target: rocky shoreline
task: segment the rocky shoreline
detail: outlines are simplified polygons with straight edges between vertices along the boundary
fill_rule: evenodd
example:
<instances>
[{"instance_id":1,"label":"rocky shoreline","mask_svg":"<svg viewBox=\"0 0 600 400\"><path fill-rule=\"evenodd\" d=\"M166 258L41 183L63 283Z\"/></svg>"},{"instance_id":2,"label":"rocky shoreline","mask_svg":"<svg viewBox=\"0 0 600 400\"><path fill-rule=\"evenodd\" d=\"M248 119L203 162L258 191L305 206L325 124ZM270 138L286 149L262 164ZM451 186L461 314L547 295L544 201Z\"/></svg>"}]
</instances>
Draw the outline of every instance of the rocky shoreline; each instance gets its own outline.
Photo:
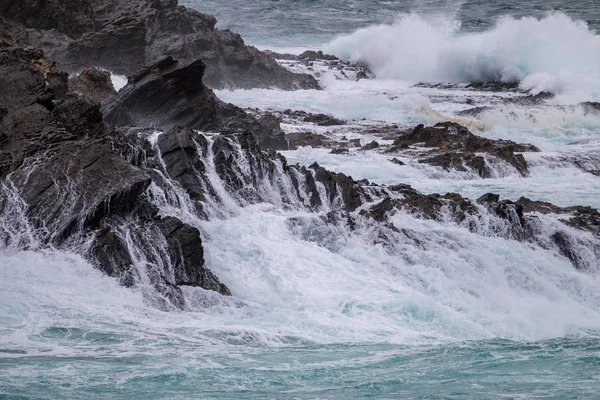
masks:
<instances>
[{"instance_id":1,"label":"rocky shoreline","mask_svg":"<svg viewBox=\"0 0 600 400\"><path fill-rule=\"evenodd\" d=\"M200 229L184 217L200 220L226 217L226 209L269 201L285 208L310 211L320 223L352 232L362 225L377 231L373 241L390 247L401 241L425 241L418 233L396 227L390 220L400 212L417 218L455 224L477 234L527 242L568 258L578 270L589 270L600 257L600 212L588 207L561 207L524 198L514 202L489 193L474 201L455 193L423 194L406 185L379 185L326 170L316 163L310 166L290 165L278 151L301 146L325 147L342 155L350 150L381 152L397 165L407 158L447 170L470 171L484 179L493 176L492 164L502 163L526 177L529 167L522 153L540 151L534 145L482 138L455 122L416 127L378 126L368 132L382 138L362 145L357 139L341 141L315 130L285 134L280 123L297 121L331 129L348 123L326 115L288 109L282 113L245 110L220 100L210 88L245 88L318 89L318 81L311 75L292 71L277 63L275 57L310 68L317 63L350 80L373 78L368 70L313 51L297 56L268 54L246 45L238 34L215 29L215 18L178 6L175 0L96 1L72 0L58 3L0 2L0 181L0 247L14 250L53 247L77 252L125 286L149 284L157 291L152 304L165 309L186 308L182 287L193 286L231 296L230 290L205 265ZM117 93L112 86L109 73L97 67L128 75L128 84ZM305 221L290 219L290 224L302 231ZM164 208L180 209L179 215L165 215ZM70 79L68 73L82 72Z\"/></svg>"}]
</instances>

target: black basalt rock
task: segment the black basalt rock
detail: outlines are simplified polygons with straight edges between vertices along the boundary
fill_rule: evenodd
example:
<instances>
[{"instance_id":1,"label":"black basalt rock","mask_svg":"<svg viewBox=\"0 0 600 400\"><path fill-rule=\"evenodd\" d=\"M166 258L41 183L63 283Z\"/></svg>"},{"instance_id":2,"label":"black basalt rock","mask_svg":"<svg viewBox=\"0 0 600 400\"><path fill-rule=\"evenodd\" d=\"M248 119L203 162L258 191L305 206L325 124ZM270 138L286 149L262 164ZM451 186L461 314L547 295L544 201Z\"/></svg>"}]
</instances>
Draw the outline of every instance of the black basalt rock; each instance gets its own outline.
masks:
<instances>
[{"instance_id":1,"label":"black basalt rock","mask_svg":"<svg viewBox=\"0 0 600 400\"><path fill-rule=\"evenodd\" d=\"M206 290L212 290L224 295L231 295L229 289L223 284L219 280L210 270L204 267L204 255L200 233L197 229L188 225L173 217L167 217L160 220L158 223L159 228L166 239L169 246L169 251L175 272L175 284L178 286L193 286L200 287Z\"/></svg>"},{"instance_id":2,"label":"black basalt rock","mask_svg":"<svg viewBox=\"0 0 600 400\"><path fill-rule=\"evenodd\" d=\"M521 152L539 152L538 148L529 144L521 144L506 140L494 140L476 136L465 127L453 122L443 122L427 128L422 124L397 136L391 148L387 152L405 151L414 145L431 150L419 162L442 167L447 170L465 171L469 168L483 178L488 178L492 176L492 170L486 159L478 153L488 154L512 166L523 176L528 175L528 164Z\"/></svg>"}]
</instances>

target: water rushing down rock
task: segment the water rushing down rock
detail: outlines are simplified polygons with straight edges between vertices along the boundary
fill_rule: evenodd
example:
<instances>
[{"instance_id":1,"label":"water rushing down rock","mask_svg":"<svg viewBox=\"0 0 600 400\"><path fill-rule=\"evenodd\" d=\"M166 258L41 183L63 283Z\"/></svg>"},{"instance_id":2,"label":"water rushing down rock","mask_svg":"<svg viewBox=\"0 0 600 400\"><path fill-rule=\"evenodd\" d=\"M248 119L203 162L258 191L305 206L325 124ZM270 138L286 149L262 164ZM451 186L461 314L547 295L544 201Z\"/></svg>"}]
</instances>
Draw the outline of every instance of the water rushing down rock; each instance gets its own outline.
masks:
<instances>
[{"instance_id":1,"label":"water rushing down rock","mask_svg":"<svg viewBox=\"0 0 600 400\"><path fill-rule=\"evenodd\" d=\"M67 76L61 73L36 50L4 45L0 50L0 84L4 89L0 94L0 103L5 115L0 122L0 150L4 156L0 175L3 180L0 202L4 227L17 226L32 234L27 244L12 230L0 229L3 247L35 247L56 246L74 249L89 256L99 268L128 285L144 282L157 289L158 299L163 296L169 300L168 304L184 307L180 285L196 285L225 294L230 292L203 266L202 247L198 230L174 218L162 218L147 198L146 192L151 182L150 174L133 165L115 151L115 140L103 121L99 105L83 97L66 96ZM145 277L140 276L141 269L135 270L134 264L149 266ZM11 209L22 210L15 214ZM155 248L159 242L161 250Z\"/></svg>"},{"instance_id":2,"label":"water rushing down rock","mask_svg":"<svg viewBox=\"0 0 600 400\"><path fill-rule=\"evenodd\" d=\"M0 195L0 238L3 249L58 247L78 252L123 285L141 288L151 304L164 309L189 307L184 288L192 286L228 295L232 292L205 266L201 235L202 221L229 218L251 204L269 203L285 209L313 213L314 218L289 218L290 227L305 239L327 246L335 245L316 231L348 235L369 232L369 239L401 257L400 243L412 243L417 247L433 239L400 225L394 217L401 215L455 225L480 235L526 242L567 258L579 269L592 269L600 255L599 212L586 208L562 208L525 199L514 202L489 193L474 202L456 193L422 194L407 185L379 185L328 170L315 163L308 167L290 164L272 149L284 146L277 118L257 118L236 107L222 102L202 82L205 66L201 60L179 62L168 56L138 71L118 94L107 97L101 106L93 100L106 93L85 81L86 76L107 77L101 72L90 70L71 86L76 92L68 92L67 76L38 51L4 42L0 49L0 139L2 189ZM518 152L538 150L534 146L480 138L454 122L404 131L394 128L393 152L422 147L436 152L434 157L457 157L464 163L468 156L488 153L508 163L525 175L528 166ZM373 141L360 151L380 151L380 143Z\"/></svg>"}]
</instances>

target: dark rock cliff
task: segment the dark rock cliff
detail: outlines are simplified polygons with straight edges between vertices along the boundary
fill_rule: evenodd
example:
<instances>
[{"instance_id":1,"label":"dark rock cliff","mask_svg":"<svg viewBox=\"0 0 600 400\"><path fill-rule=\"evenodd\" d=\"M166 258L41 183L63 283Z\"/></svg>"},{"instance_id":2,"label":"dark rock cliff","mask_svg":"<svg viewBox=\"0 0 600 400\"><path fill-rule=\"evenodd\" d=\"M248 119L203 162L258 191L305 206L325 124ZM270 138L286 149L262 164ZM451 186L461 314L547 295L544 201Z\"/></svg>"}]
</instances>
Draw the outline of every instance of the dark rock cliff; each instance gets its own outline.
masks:
<instances>
[{"instance_id":1,"label":"dark rock cliff","mask_svg":"<svg viewBox=\"0 0 600 400\"><path fill-rule=\"evenodd\" d=\"M246 45L239 34L215 28L216 18L178 5L177 0L82 0L50 1L30 0L24 1L0 0L0 23L13 37L33 46L43 48L49 58L56 61L61 68L69 72L77 72L88 66L95 66L105 68L115 73L129 76L146 65L152 64L165 55L181 60L203 59L207 66L205 83L212 88L247 88L316 89L320 86L311 75L292 73L278 64L272 56Z\"/></svg>"}]
</instances>

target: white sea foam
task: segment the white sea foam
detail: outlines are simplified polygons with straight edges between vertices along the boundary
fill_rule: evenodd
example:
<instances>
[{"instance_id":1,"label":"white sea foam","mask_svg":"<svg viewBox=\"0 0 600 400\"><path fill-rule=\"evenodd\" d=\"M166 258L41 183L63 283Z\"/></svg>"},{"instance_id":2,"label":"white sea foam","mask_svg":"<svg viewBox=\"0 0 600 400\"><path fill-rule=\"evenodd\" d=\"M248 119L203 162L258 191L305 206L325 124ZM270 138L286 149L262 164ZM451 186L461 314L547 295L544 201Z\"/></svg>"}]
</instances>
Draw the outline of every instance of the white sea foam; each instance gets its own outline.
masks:
<instances>
[{"instance_id":1,"label":"white sea foam","mask_svg":"<svg viewBox=\"0 0 600 400\"><path fill-rule=\"evenodd\" d=\"M127 83L127 77L123 75L118 75L111 73L111 81L116 91L120 91Z\"/></svg>"},{"instance_id":2,"label":"white sea foam","mask_svg":"<svg viewBox=\"0 0 600 400\"><path fill-rule=\"evenodd\" d=\"M584 22L576 21L561 13L553 13L542 19L505 17L500 19L494 28L486 32L463 34L458 33L459 25L450 19L441 22L414 13L400 15L393 25L380 25L361 29L350 35L340 37L325 46L325 50L344 58L367 63L379 77L407 80L415 82L460 82L485 81L522 82L522 88L536 92L545 90L560 93L574 90L576 97L578 90L597 97L600 89L598 82L600 71L600 37L591 32Z\"/></svg>"}]
</instances>

